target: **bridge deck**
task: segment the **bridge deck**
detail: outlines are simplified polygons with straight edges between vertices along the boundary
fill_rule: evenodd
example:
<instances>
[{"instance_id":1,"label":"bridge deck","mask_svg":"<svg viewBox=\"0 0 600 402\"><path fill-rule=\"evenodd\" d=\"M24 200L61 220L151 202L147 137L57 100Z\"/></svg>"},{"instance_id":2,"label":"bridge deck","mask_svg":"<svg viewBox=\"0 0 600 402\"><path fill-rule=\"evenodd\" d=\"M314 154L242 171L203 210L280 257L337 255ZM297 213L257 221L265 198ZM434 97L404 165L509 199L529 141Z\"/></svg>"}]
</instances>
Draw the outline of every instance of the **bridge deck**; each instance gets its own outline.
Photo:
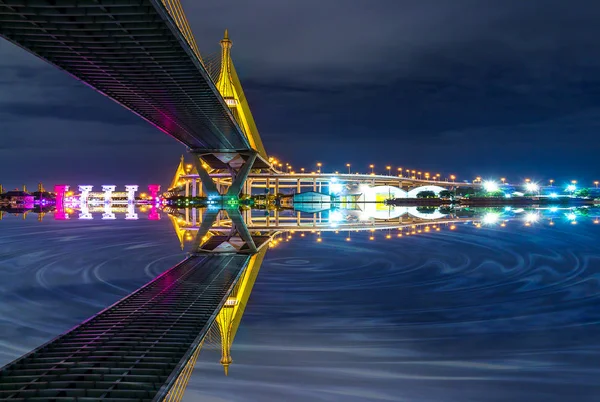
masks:
<instances>
[{"instance_id":1,"label":"bridge deck","mask_svg":"<svg viewBox=\"0 0 600 402\"><path fill-rule=\"evenodd\" d=\"M168 392L203 338L248 261L249 256L229 254L191 257L167 271L140 289L70 331L2 368L0 372L0 400L19 401L149 401L162 399Z\"/></svg>"},{"instance_id":2,"label":"bridge deck","mask_svg":"<svg viewBox=\"0 0 600 402\"><path fill-rule=\"evenodd\" d=\"M60 68L139 115L166 133L192 148L250 150L248 142L194 51L161 0L0 0L0 35L45 60Z\"/></svg>"}]
</instances>

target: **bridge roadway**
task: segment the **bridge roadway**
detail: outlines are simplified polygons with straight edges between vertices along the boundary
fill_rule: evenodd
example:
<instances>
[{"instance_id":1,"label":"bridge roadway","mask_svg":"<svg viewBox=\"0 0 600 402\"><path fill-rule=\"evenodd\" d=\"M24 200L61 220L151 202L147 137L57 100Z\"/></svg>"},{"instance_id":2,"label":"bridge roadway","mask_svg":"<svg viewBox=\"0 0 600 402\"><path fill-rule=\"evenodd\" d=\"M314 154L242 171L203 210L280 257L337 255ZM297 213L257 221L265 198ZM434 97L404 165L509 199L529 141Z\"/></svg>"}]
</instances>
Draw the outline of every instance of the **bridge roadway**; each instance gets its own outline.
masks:
<instances>
[{"instance_id":1,"label":"bridge roadway","mask_svg":"<svg viewBox=\"0 0 600 402\"><path fill-rule=\"evenodd\" d=\"M194 149L251 150L250 145L202 63L190 30L178 0L0 0L0 35L8 40L66 72L127 108L187 146Z\"/></svg>"},{"instance_id":2,"label":"bridge roadway","mask_svg":"<svg viewBox=\"0 0 600 402\"><path fill-rule=\"evenodd\" d=\"M438 186L447 188L458 187L471 187L478 188L484 185L479 182L468 182L422 179L405 177L390 175L366 174L354 173L350 174L346 173L290 173L280 172L258 173L250 172L247 179L253 183L269 183L268 185L274 187L276 182L280 183L278 187L285 188L287 187L296 188L300 182L304 186L311 183L322 184L326 184L334 180L350 183L360 183L380 185L419 186ZM218 173L211 173L210 177L214 179L219 183L229 183L231 175L220 172ZM183 174L176 179L199 180L199 175L192 173L190 174ZM252 184L257 187L261 187L260 185Z\"/></svg>"},{"instance_id":3,"label":"bridge roadway","mask_svg":"<svg viewBox=\"0 0 600 402\"><path fill-rule=\"evenodd\" d=\"M180 375L188 377L204 337L250 259L251 255L233 254L212 254L190 257L162 274L146 285L73 329L2 368L0 372L0 400L15 401L144 401L177 400L170 391L181 394L186 384L181 384Z\"/></svg>"}]
</instances>

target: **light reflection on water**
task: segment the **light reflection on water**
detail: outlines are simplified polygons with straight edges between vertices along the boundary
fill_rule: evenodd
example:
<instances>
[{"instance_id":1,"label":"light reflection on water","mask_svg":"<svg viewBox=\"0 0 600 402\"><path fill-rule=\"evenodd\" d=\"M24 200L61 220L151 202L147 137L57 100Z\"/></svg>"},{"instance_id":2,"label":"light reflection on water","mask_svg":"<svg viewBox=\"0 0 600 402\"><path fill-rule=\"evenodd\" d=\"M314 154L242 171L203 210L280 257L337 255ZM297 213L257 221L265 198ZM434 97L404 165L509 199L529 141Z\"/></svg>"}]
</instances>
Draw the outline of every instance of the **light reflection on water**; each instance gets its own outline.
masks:
<instances>
[{"instance_id":1,"label":"light reflection on water","mask_svg":"<svg viewBox=\"0 0 600 402\"><path fill-rule=\"evenodd\" d=\"M367 235L356 235L347 243L345 234L323 233L321 244L311 236L294 238L268 251L231 351L234 360L228 377L224 377L216 349L203 351L184 400L222 400L226 401L269 400L303 401L310 400L416 400L420 401L597 400L600 338L598 299L600 292L600 227L587 220L574 226L563 220L551 227L515 225L476 228L472 225L409 237L386 239L380 232L372 242ZM8 219L0 223L0 364L7 363L107 306L143 284L184 257L168 221L24 222Z\"/></svg>"}]
</instances>

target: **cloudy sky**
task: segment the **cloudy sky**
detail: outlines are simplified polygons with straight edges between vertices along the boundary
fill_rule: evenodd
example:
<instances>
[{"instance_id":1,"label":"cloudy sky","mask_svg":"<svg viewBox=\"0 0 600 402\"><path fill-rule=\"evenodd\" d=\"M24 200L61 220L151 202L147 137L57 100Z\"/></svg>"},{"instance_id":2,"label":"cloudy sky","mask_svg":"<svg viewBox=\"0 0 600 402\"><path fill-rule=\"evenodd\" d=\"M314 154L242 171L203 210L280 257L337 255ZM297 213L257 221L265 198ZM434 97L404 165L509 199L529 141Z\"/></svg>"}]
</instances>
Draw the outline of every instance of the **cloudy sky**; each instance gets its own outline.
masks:
<instances>
[{"instance_id":1,"label":"cloudy sky","mask_svg":"<svg viewBox=\"0 0 600 402\"><path fill-rule=\"evenodd\" d=\"M434 172L453 173L465 179L478 175L493 177L505 176L515 181L525 177L591 180L600 178L600 141L596 139L600 123L600 5L593 1L364 0L242 1L182 1L203 55L216 52L225 27L233 41L233 57L268 152L296 166L309 168L319 161L329 170L342 170L347 162L362 170L372 163L381 168L388 164ZM137 117L59 71L5 41L0 41L0 183L10 186L37 181L79 183L167 182L184 148Z\"/></svg>"}]
</instances>

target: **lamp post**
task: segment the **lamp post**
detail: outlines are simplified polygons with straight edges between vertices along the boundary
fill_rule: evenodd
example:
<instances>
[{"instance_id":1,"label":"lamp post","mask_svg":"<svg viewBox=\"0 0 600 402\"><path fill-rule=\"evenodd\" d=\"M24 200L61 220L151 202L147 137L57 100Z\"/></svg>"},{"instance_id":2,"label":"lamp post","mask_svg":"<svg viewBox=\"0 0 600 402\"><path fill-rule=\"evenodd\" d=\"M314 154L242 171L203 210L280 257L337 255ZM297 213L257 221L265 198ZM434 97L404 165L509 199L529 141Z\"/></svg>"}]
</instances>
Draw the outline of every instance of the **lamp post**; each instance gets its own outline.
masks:
<instances>
[{"instance_id":1,"label":"lamp post","mask_svg":"<svg viewBox=\"0 0 600 402\"><path fill-rule=\"evenodd\" d=\"M374 174L374 166L375 165L371 164L369 166L371 169L371 174Z\"/></svg>"},{"instance_id":2,"label":"lamp post","mask_svg":"<svg viewBox=\"0 0 600 402\"><path fill-rule=\"evenodd\" d=\"M456 176L454 175L450 175L450 180L451 178L452 182L455 182Z\"/></svg>"},{"instance_id":3,"label":"lamp post","mask_svg":"<svg viewBox=\"0 0 600 402\"><path fill-rule=\"evenodd\" d=\"M397 170L398 170L398 176L401 177L402 177L402 168L399 167Z\"/></svg>"},{"instance_id":4,"label":"lamp post","mask_svg":"<svg viewBox=\"0 0 600 402\"><path fill-rule=\"evenodd\" d=\"M346 166L348 169L348 174L352 173L351 172L350 169L351 165L350 163L347 163Z\"/></svg>"},{"instance_id":5,"label":"lamp post","mask_svg":"<svg viewBox=\"0 0 600 402\"><path fill-rule=\"evenodd\" d=\"M549 180L550 186L551 187L552 187L554 182L554 180L552 179Z\"/></svg>"},{"instance_id":6,"label":"lamp post","mask_svg":"<svg viewBox=\"0 0 600 402\"><path fill-rule=\"evenodd\" d=\"M320 173L321 173L321 170L322 164L323 163L319 162L316 164L317 168L317 172Z\"/></svg>"},{"instance_id":7,"label":"lamp post","mask_svg":"<svg viewBox=\"0 0 600 402\"><path fill-rule=\"evenodd\" d=\"M391 176L391 166L386 166L386 168L388 172L388 176Z\"/></svg>"},{"instance_id":8,"label":"lamp post","mask_svg":"<svg viewBox=\"0 0 600 402\"><path fill-rule=\"evenodd\" d=\"M500 179L503 185L505 184L506 180L506 178L502 178Z\"/></svg>"},{"instance_id":9,"label":"lamp post","mask_svg":"<svg viewBox=\"0 0 600 402\"><path fill-rule=\"evenodd\" d=\"M595 186L597 189L600 182L598 181L594 181Z\"/></svg>"}]
</instances>

